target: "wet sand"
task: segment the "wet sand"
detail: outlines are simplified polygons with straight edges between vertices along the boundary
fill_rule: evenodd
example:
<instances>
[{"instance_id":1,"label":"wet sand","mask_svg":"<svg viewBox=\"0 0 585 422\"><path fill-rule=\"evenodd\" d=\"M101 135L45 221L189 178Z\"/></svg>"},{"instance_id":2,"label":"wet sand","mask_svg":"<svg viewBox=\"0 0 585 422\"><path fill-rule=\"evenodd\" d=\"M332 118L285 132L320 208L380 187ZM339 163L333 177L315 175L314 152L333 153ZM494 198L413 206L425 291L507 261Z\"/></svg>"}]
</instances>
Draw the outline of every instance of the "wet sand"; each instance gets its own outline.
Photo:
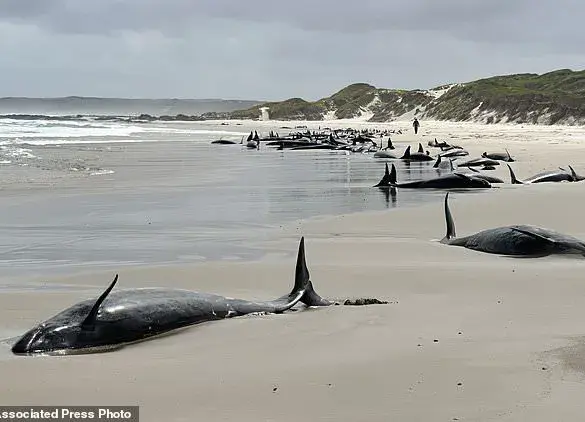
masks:
<instances>
[{"instance_id":1,"label":"wet sand","mask_svg":"<svg viewBox=\"0 0 585 422\"><path fill-rule=\"evenodd\" d=\"M391 303L361 307L335 306L280 315L247 317L200 325L169 336L104 354L61 357L18 357L10 355L8 340L0 346L0 372L6 381L0 389L4 404L140 404L143 421L239 420L246 421L346 420L351 421L424 420L579 421L585 411L583 374L585 350L585 260L581 257L557 257L518 259L490 255L438 243L445 233L442 193L421 206L299 220L279 228L258 242L271 254L248 262L203 262L196 264L125 267L117 269L120 274L119 288L151 286L180 287L246 298L270 299L288 292L293 282L294 256L300 235L306 238L308 267L317 292L328 298L377 297ZM452 193L450 205L460 237L489 227L521 223L539 225L585 239L584 186L582 182L503 187L478 194ZM520 177L572 163L579 174L585 153L583 129L529 127L524 133L516 126L452 125L434 122L433 131L452 134L452 141L469 149L472 158L484 150L500 149L504 144L520 161L512 164ZM58 278L24 276L11 282L37 282L46 289L5 289L0 296L3 337L15 336L80 299L97 295L112 279L115 269L101 270L78 268ZM429 140L430 122L423 122L424 143ZM509 180L503 167L493 172ZM414 142L413 134L403 139ZM474 138L482 129L485 136Z\"/></svg>"},{"instance_id":2,"label":"wet sand","mask_svg":"<svg viewBox=\"0 0 585 422\"><path fill-rule=\"evenodd\" d=\"M14 165L0 166L0 207L3 217L0 223L0 237L4 240L0 250L0 277L64 274L77 268L114 268L127 265L182 264L204 260L258 259L267 252L262 242L284 224L300 218L416 205L433 198L414 191L404 193L393 201L382 192L371 188L383 174L384 164L368 154L346 155L342 152L320 151L284 151L263 147L259 152L240 145L211 145L210 140L220 136L210 130L224 127L207 125L198 133L164 141L124 142L114 137L101 138L97 144L29 145L27 149L34 158L26 158ZM414 164L408 167L399 164L400 173L409 178L429 177L437 174L428 164ZM159 127L160 131L176 129Z\"/></svg>"}]
</instances>

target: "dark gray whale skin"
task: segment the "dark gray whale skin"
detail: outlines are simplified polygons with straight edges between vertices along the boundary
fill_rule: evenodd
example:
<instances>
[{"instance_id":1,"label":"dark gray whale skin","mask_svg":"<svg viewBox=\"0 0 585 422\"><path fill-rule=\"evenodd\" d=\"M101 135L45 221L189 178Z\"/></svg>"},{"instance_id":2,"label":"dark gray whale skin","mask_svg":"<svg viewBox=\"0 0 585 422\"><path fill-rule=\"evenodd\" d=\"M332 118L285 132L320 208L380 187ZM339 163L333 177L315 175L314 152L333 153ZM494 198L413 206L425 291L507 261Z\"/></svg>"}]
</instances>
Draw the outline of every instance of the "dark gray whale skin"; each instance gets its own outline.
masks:
<instances>
[{"instance_id":1,"label":"dark gray whale skin","mask_svg":"<svg viewBox=\"0 0 585 422\"><path fill-rule=\"evenodd\" d=\"M512 158L508 150L506 149L505 148L506 154L498 152L492 153L484 152L482 155L483 158L487 158L493 160L503 161L508 162L514 162L515 160L516 159Z\"/></svg>"},{"instance_id":2,"label":"dark gray whale skin","mask_svg":"<svg viewBox=\"0 0 585 422\"><path fill-rule=\"evenodd\" d=\"M504 181L498 177L486 175L479 172L479 170L475 169L472 167L468 167L470 171L476 173L472 175L472 177L479 178L487 181L492 184L503 183L504 183Z\"/></svg>"},{"instance_id":3,"label":"dark gray whale skin","mask_svg":"<svg viewBox=\"0 0 585 422\"><path fill-rule=\"evenodd\" d=\"M378 184L373 187L383 188L393 188L430 189L453 189L476 188L491 188L491 184L486 180L480 178L476 178L475 175L466 175L456 172L434 178L402 183L397 183L396 178L396 169L393 163L391 173L386 162L385 170L385 174Z\"/></svg>"},{"instance_id":4,"label":"dark gray whale skin","mask_svg":"<svg viewBox=\"0 0 585 422\"><path fill-rule=\"evenodd\" d=\"M156 288L144 288L120 290L110 293L117 281L118 275L105 292L97 299L88 299L74 305L35 327L23 335L12 347L12 353L19 355L92 353L111 350L185 327L204 322L222 319L260 312L273 313L282 313L300 302L308 306L326 306L332 303L322 298L314 291L306 265L304 249L304 238L301 238L297 260L294 287L290 293L272 301L260 302L229 298L213 294L178 289Z\"/></svg>"},{"instance_id":5,"label":"dark gray whale skin","mask_svg":"<svg viewBox=\"0 0 585 422\"><path fill-rule=\"evenodd\" d=\"M462 246L469 249L487 253L503 255L533 257L540 257L555 254L578 254L585 255L585 243L576 238L550 230L530 225L514 225L487 229L465 237L456 238L455 225L448 204L448 192L444 201L447 232L441 243L456 246Z\"/></svg>"},{"instance_id":6,"label":"dark gray whale skin","mask_svg":"<svg viewBox=\"0 0 585 422\"><path fill-rule=\"evenodd\" d=\"M410 161L434 161L434 158L422 152L411 153L411 148L412 147L408 146L405 151L403 155L400 159Z\"/></svg>"},{"instance_id":7,"label":"dark gray whale skin","mask_svg":"<svg viewBox=\"0 0 585 422\"><path fill-rule=\"evenodd\" d=\"M460 163L456 163L458 167L487 166L493 166L500 165L499 161L493 160L487 158L481 157L483 158L477 158Z\"/></svg>"},{"instance_id":8,"label":"dark gray whale skin","mask_svg":"<svg viewBox=\"0 0 585 422\"><path fill-rule=\"evenodd\" d=\"M529 178L522 180L518 180L515 174L510 165L507 164L509 171L511 179L511 184L532 184L536 183L557 182L561 182L566 181L571 182L575 181L574 170L569 166L573 174L567 172L563 170L559 171L550 171L539 173Z\"/></svg>"}]
</instances>

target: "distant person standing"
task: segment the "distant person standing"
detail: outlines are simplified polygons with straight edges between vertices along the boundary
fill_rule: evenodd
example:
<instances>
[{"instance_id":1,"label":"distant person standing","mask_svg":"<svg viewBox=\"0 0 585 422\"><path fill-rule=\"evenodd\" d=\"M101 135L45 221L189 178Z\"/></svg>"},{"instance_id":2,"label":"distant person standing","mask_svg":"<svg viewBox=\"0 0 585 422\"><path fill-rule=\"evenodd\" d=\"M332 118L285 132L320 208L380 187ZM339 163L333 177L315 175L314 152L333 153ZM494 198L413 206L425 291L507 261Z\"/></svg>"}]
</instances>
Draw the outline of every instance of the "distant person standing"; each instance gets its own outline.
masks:
<instances>
[{"instance_id":1,"label":"distant person standing","mask_svg":"<svg viewBox=\"0 0 585 422\"><path fill-rule=\"evenodd\" d=\"M420 124L416 117L415 116L413 123L414 131L416 135L418 132L418 131Z\"/></svg>"}]
</instances>

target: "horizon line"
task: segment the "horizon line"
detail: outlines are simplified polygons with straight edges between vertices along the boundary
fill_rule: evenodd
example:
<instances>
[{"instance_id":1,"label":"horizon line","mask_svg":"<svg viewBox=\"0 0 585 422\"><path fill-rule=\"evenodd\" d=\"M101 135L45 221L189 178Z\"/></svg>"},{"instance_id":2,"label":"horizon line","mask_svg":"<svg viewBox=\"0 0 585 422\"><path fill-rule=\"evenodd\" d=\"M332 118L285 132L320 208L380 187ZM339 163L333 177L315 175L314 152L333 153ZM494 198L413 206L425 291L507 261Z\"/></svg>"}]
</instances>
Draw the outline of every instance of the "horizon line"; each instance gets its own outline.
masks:
<instances>
[{"instance_id":1,"label":"horizon line","mask_svg":"<svg viewBox=\"0 0 585 422\"><path fill-rule=\"evenodd\" d=\"M48 100L71 99L84 99L107 100L119 100L142 101L162 101L160 100L169 101L167 100L176 101L234 101L257 102L266 102L266 100L246 99L205 98L189 98L167 97L105 97L91 96L69 95L64 96L41 96L37 97L31 96L4 96L0 97L0 100L22 99L27 100Z\"/></svg>"}]
</instances>

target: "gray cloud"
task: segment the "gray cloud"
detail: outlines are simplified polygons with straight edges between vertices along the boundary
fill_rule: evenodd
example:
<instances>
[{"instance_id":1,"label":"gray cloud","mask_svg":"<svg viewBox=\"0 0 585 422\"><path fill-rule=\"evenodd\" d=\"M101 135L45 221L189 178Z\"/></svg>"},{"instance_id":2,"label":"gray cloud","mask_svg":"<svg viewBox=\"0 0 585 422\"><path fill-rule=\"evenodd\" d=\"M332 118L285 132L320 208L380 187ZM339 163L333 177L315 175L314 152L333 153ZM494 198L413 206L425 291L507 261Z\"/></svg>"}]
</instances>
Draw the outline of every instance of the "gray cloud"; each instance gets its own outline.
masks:
<instances>
[{"instance_id":1,"label":"gray cloud","mask_svg":"<svg viewBox=\"0 0 585 422\"><path fill-rule=\"evenodd\" d=\"M4 82L0 95L27 95L31 96L76 95L151 97L216 97L278 99L295 95L312 99L327 95L349 83L363 81L386 87L425 88L448 82L469 80L501 73L542 72L558 68L581 68L585 62L582 46L585 39L579 20L585 10L585 4L576 0L537 3L527 0L413 0L406 2L383 0L340 1L336 0L296 0L292 2L260 0L1 0L0 5L0 69Z\"/></svg>"}]
</instances>

